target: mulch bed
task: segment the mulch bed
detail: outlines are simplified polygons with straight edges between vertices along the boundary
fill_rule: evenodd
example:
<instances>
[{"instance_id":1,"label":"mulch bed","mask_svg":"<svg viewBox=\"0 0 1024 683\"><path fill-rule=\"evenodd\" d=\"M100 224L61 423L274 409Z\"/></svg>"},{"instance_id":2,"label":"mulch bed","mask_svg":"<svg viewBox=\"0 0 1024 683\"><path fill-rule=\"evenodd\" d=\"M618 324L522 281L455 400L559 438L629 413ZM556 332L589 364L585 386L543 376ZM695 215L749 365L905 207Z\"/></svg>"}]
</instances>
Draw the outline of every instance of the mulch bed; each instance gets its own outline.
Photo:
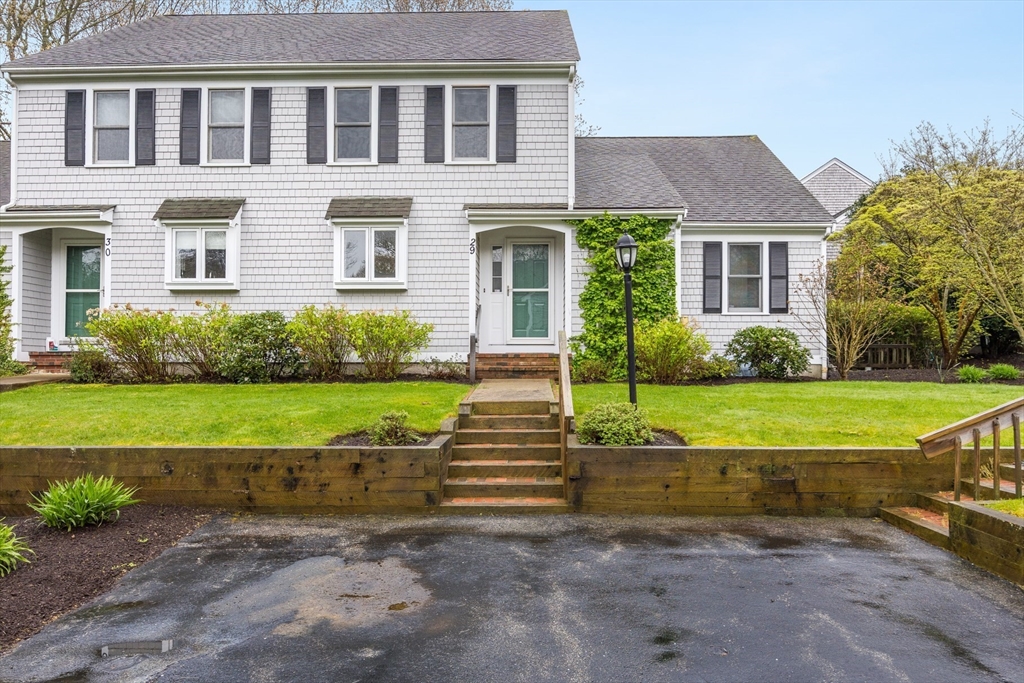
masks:
<instances>
[{"instance_id":1,"label":"mulch bed","mask_svg":"<svg viewBox=\"0 0 1024 683\"><path fill-rule=\"evenodd\" d=\"M328 442L327 446L354 447L366 448L373 447L368 433L364 432L345 435L337 435ZM437 435L437 433L429 434L417 434L423 440L410 445L427 446Z\"/></svg>"},{"instance_id":2,"label":"mulch bed","mask_svg":"<svg viewBox=\"0 0 1024 683\"><path fill-rule=\"evenodd\" d=\"M688 445L684 438L675 432L667 430L653 430L654 441L648 445L661 446L686 446Z\"/></svg>"},{"instance_id":3,"label":"mulch bed","mask_svg":"<svg viewBox=\"0 0 1024 683\"><path fill-rule=\"evenodd\" d=\"M28 555L31 564L21 564L14 572L0 579L0 654L9 649L16 643L36 633L47 623L108 591L130 570L154 558L207 521L210 515L191 508L166 506L136 505L124 509L118 522L66 532L41 526L38 517L8 518L3 523L14 526L16 535L27 543L36 555Z\"/></svg>"}]
</instances>

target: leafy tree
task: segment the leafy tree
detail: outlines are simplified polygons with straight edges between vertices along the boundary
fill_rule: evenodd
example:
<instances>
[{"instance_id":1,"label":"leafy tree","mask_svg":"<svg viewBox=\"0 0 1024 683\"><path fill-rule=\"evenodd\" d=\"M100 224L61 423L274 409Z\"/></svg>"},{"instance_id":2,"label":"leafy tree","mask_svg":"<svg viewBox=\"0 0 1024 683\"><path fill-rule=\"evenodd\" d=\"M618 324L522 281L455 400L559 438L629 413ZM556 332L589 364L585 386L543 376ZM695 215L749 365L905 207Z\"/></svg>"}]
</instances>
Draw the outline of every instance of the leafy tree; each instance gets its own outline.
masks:
<instances>
[{"instance_id":1,"label":"leafy tree","mask_svg":"<svg viewBox=\"0 0 1024 683\"><path fill-rule=\"evenodd\" d=\"M12 314L13 299L9 293L10 281L8 277L13 268L5 263L7 245L0 245L0 377L16 374L23 374L26 370L25 366L13 359L14 345Z\"/></svg>"}]
</instances>

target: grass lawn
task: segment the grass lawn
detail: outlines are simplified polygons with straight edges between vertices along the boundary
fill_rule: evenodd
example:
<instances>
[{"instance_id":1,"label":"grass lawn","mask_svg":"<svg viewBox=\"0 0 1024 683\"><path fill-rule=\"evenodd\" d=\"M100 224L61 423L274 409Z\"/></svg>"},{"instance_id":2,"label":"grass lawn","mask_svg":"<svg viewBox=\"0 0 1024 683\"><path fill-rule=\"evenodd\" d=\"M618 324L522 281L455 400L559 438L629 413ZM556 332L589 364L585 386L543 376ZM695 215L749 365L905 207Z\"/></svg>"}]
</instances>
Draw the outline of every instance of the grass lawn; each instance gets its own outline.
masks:
<instances>
[{"instance_id":1,"label":"grass lawn","mask_svg":"<svg viewBox=\"0 0 1024 683\"><path fill-rule=\"evenodd\" d=\"M647 411L655 428L672 430L684 436L691 445L725 446L915 446L915 437L1022 396L1021 386L878 382L826 382L756 383L704 387L639 385L638 404ZM588 384L572 386L576 413L579 417L599 403L628 401L628 387L624 384Z\"/></svg>"},{"instance_id":2,"label":"grass lawn","mask_svg":"<svg viewBox=\"0 0 1024 683\"><path fill-rule=\"evenodd\" d=\"M987 507L1009 514L1024 518L1024 499L1015 499L1011 500L1006 500L994 503L987 504Z\"/></svg>"},{"instance_id":3,"label":"grass lawn","mask_svg":"<svg viewBox=\"0 0 1024 683\"><path fill-rule=\"evenodd\" d=\"M428 433L437 431L443 418L456 414L458 403L471 389L465 385L430 382L399 382L391 383L240 385L199 385L119 386L52 384L0 393L0 445L209 445L314 446L326 444L333 436L365 430L382 412L402 409L410 414L409 424L416 430Z\"/></svg>"}]
</instances>

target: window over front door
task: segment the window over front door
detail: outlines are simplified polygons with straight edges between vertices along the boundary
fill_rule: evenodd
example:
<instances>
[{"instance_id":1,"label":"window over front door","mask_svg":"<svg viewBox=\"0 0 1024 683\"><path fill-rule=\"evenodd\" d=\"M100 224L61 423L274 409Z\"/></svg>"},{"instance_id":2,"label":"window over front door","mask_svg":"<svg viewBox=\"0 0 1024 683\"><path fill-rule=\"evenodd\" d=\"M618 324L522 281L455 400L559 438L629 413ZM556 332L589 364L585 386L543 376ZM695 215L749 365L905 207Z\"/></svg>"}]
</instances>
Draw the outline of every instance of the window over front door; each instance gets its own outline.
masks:
<instances>
[{"instance_id":1,"label":"window over front door","mask_svg":"<svg viewBox=\"0 0 1024 683\"><path fill-rule=\"evenodd\" d=\"M129 163L130 109L129 91L95 92L94 133L94 156L97 163Z\"/></svg>"},{"instance_id":2,"label":"window over front door","mask_svg":"<svg viewBox=\"0 0 1024 683\"><path fill-rule=\"evenodd\" d=\"M100 308L102 253L101 245L64 244L65 273L64 322L64 333L68 338L88 336L85 325L89 318L88 311Z\"/></svg>"}]
</instances>

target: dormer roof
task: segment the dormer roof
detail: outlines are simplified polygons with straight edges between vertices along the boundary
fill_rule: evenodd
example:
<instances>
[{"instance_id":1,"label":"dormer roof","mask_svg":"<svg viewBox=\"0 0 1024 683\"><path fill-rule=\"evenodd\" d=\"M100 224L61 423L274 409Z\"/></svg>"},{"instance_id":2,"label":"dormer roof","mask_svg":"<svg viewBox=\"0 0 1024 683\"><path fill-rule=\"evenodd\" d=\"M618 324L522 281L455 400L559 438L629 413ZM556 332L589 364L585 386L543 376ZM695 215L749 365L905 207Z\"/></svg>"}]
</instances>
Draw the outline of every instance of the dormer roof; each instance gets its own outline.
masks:
<instances>
[{"instance_id":1,"label":"dormer roof","mask_svg":"<svg viewBox=\"0 0 1024 683\"><path fill-rule=\"evenodd\" d=\"M575 63L580 57L566 10L516 12L444 12L162 16L119 27L7 63L2 68L14 72L46 68L68 69L197 66L221 67L247 65L312 65L493 62L500 63Z\"/></svg>"},{"instance_id":2,"label":"dormer roof","mask_svg":"<svg viewBox=\"0 0 1024 683\"><path fill-rule=\"evenodd\" d=\"M833 158L800 180L808 189L835 218L846 212L856 202L858 198L874 186L874 182L837 158Z\"/></svg>"}]
</instances>

